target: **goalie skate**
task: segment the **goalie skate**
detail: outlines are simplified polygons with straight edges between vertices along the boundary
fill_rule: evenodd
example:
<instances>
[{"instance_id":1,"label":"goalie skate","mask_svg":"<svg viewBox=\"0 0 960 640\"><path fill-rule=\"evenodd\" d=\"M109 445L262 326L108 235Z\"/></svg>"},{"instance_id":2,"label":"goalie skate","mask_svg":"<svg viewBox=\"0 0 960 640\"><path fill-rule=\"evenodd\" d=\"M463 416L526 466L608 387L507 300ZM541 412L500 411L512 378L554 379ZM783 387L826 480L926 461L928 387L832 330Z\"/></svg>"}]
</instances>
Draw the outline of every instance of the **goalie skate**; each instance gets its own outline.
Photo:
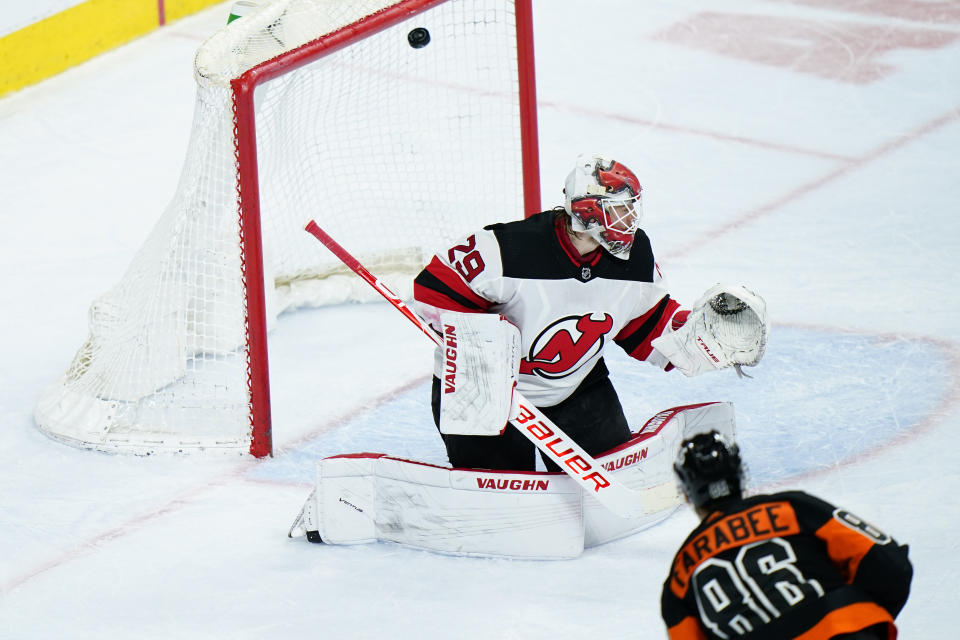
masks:
<instances>
[{"instance_id":1,"label":"goalie skate","mask_svg":"<svg viewBox=\"0 0 960 640\"><path fill-rule=\"evenodd\" d=\"M288 531L288 537L293 538L304 534L309 542L322 543L323 541L319 534L319 523L317 518L316 499L315 501L316 489L314 488L308 497L295 520Z\"/></svg>"}]
</instances>

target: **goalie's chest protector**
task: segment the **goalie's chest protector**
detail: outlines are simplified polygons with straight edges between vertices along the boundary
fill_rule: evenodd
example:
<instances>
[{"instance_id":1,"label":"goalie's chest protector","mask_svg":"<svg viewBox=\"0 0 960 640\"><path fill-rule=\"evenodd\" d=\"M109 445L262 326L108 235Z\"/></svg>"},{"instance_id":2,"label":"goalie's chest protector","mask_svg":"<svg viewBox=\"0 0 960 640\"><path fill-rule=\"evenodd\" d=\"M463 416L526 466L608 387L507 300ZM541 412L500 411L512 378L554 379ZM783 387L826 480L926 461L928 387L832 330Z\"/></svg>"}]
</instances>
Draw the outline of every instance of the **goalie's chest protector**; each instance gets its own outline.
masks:
<instances>
[{"instance_id":1,"label":"goalie's chest protector","mask_svg":"<svg viewBox=\"0 0 960 640\"><path fill-rule=\"evenodd\" d=\"M461 274L473 275L468 284L476 293L493 303L489 311L501 314L520 329L522 354L518 387L527 398L539 406L553 406L568 397L600 360L603 350L630 322L647 314L667 295L654 260L649 240L643 232L638 230L629 260L615 258L601 249L581 258L565 240L561 211L548 211L520 221L490 226L475 235L475 256L447 254L456 258L451 265Z\"/></svg>"}]
</instances>

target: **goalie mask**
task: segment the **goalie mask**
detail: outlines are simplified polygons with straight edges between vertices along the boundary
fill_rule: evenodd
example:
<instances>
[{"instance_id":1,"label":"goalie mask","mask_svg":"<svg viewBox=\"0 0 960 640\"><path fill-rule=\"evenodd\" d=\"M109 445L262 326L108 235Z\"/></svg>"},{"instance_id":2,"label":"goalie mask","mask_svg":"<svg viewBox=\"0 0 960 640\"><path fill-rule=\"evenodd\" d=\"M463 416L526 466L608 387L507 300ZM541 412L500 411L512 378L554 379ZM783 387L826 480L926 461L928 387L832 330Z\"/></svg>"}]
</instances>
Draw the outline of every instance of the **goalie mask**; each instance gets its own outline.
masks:
<instances>
[{"instance_id":1,"label":"goalie mask","mask_svg":"<svg viewBox=\"0 0 960 640\"><path fill-rule=\"evenodd\" d=\"M578 157L575 167L567 177L564 190L565 198L565 209L570 218L572 231L586 233L593 238L612 255L627 260L642 216L641 186L637 177L629 168L614 160L598 155L585 154Z\"/></svg>"},{"instance_id":2,"label":"goalie mask","mask_svg":"<svg viewBox=\"0 0 960 640\"><path fill-rule=\"evenodd\" d=\"M680 450L674 465L674 470L686 495L691 503L697 507L704 507L714 502L719 502L742 497L743 480L743 470L738 445L729 444L719 432L715 430L705 433L700 433L681 442Z\"/></svg>"}]
</instances>

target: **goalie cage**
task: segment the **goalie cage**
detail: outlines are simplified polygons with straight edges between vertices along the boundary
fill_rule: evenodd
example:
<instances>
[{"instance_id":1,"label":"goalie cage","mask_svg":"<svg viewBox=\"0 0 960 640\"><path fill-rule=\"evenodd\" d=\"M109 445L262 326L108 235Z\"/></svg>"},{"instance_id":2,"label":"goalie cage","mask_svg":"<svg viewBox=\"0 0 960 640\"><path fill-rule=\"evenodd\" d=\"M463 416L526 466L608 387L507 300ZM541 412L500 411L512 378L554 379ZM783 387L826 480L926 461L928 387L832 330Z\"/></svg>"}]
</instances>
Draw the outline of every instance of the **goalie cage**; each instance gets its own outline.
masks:
<instances>
[{"instance_id":1,"label":"goalie cage","mask_svg":"<svg viewBox=\"0 0 960 640\"><path fill-rule=\"evenodd\" d=\"M434 253L475 227L538 212L540 204L530 0L274 0L218 31L200 47L195 57L196 99L191 137L177 192L118 284L90 305L88 337L64 375L42 393L34 416L39 429L53 438L81 448L134 453L210 451L245 452L260 457L273 453L266 334L274 318L285 310L361 299L377 295L303 232L305 221L314 217L356 251L396 291L409 296L412 277ZM426 47L411 36L417 27L431 35Z\"/></svg>"}]
</instances>

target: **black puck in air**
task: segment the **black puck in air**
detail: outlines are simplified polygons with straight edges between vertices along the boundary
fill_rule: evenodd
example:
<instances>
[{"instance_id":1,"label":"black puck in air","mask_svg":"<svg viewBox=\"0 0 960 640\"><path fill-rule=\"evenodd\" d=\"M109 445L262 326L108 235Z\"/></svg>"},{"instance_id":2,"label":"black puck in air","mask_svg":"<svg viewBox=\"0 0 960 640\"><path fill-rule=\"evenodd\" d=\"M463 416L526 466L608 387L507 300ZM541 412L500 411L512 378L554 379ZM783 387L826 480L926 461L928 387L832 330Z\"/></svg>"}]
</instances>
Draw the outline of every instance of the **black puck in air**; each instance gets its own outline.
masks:
<instances>
[{"instance_id":1,"label":"black puck in air","mask_svg":"<svg viewBox=\"0 0 960 640\"><path fill-rule=\"evenodd\" d=\"M408 34L407 39L411 47L417 49L424 47L430 42L430 33L426 28L418 27L411 30Z\"/></svg>"}]
</instances>

